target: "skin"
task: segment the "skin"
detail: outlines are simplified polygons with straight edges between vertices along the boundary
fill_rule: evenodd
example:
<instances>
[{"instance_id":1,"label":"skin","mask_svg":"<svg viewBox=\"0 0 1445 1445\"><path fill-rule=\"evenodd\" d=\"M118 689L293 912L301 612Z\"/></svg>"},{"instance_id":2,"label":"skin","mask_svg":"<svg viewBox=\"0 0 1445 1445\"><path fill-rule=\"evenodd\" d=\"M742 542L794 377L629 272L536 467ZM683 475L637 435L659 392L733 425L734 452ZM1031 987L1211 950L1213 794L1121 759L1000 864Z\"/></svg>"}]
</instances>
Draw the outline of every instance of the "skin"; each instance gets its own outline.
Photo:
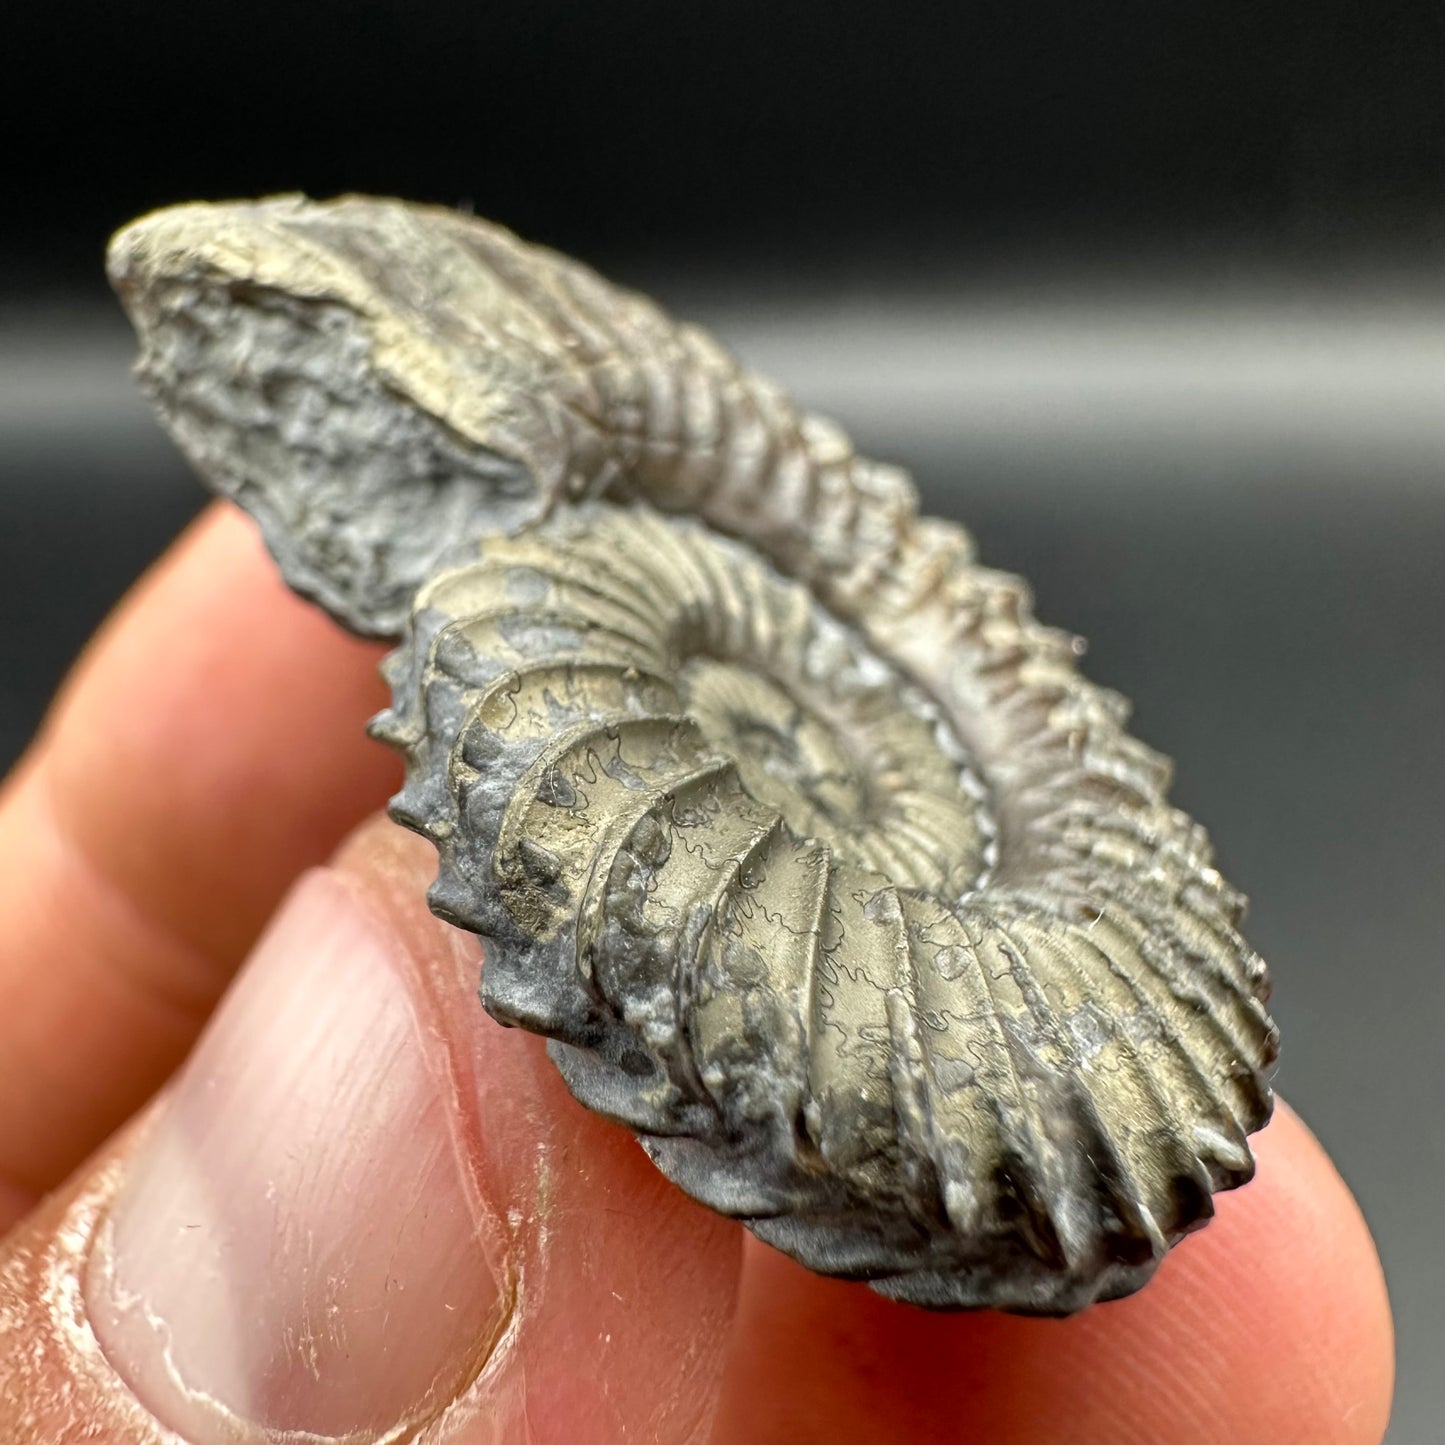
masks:
<instances>
[{"instance_id":1,"label":"skin","mask_svg":"<svg viewBox=\"0 0 1445 1445\"><path fill-rule=\"evenodd\" d=\"M521 1239L559 1281L514 1345L513 1367L547 1377L546 1408L528 1417L529 1441L712 1440L716 1445L931 1441L1089 1445L1372 1445L1384 1435L1393 1380L1393 1343L1385 1287L1364 1219L1320 1145L1286 1106L1258 1139L1259 1177L1219 1201L1216 1221L1173 1253L1143 1293L1064 1321L924 1313L810 1274L679 1195L657 1177L630 1136L580 1110L555 1078L535 1038L494 1028L478 1010L472 1035L482 1106L525 1093L526 1110L497 1103L492 1146L473 1161L486 1186L504 1194L530 1142L545 1135L587 1186L545 1233ZM247 523L221 506L206 514L140 584L92 644L0 798L0 1222L0 1317L25 1324L0 1340L0 1415L16 1445L97 1437L127 1445L160 1438L118 1380L75 1390L75 1361L33 1264L55 1248L68 1202L88 1191L103 1201L137 1136L123 1128L179 1064L284 891L303 869L326 860L398 784L396 761L360 730L385 699L375 673L379 650L349 639L283 589ZM419 901L432 872L426 849L376 822L355 833L333 866L401 936L418 980L453 946ZM571 1369L596 1304L624 1280L640 1283L626 1352ZM476 1414L458 1410L436 1438L462 1445L496 1438Z\"/></svg>"}]
</instances>

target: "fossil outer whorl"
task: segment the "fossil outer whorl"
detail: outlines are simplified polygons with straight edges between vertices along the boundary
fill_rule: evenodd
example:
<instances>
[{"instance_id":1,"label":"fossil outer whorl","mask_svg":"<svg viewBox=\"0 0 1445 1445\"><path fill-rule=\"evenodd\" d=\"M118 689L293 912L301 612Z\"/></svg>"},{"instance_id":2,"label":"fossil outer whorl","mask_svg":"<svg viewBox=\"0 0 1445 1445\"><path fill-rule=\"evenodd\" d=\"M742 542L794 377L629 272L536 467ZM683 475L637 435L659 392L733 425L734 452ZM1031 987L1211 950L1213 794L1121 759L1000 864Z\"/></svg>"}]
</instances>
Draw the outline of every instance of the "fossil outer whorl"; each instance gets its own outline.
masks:
<instances>
[{"instance_id":1,"label":"fossil outer whorl","mask_svg":"<svg viewBox=\"0 0 1445 1445\"><path fill-rule=\"evenodd\" d=\"M976 565L961 528L917 517L907 478L856 457L835 428L804 416L705 337L574 264L469 217L358 198L321 206L289 199L160 213L118 237L111 264L143 340L142 370L177 438L210 479L254 510L290 581L356 630L402 638L386 665L394 704L375 726L408 760L394 815L434 840L442 860L432 908L490 940L482 998L495 1017L542 1032L575 1095L637 1130L654 1161L685 1189L816 1268L920 1304L1060 1313L1139 1287L1168 1249L1253 1171L1247 1135L1268 1119L1275 1039L1263 966L1236 931L1243 902L1214 871L1204 831L1164 801L1169 765L1124 732L1125 703L1078 675L1074 639L1033 622L1022 583Z\"/></svg>"}]
</instances>

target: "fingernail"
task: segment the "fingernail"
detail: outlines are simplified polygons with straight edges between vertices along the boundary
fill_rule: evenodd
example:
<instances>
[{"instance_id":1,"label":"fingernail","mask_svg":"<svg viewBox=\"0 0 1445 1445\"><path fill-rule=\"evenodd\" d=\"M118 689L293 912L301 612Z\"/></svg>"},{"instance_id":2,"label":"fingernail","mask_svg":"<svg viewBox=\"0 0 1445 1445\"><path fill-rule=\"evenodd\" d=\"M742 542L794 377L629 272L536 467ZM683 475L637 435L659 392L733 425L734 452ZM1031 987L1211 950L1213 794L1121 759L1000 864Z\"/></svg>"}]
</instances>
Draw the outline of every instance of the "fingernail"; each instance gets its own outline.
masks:
<instances>
[{"instance_id":1,"label":"fingernail","mask_svg":"<svg viewBox=\"0 0 1445 1445\"><path fill-rule=\"evenodd\" d=\"M92 1253L84 1287L92 1327L108 1360L157 1419L197 1445L223 1440L394 1438L436 1414L463 1389L484 1361L506 1313L499 1224L479 1195L466 1156L443 1045L419 1018L402 943L340 874L318 870L302 880L255 951L132 1159Z\"/></svg>"}]
</instances>

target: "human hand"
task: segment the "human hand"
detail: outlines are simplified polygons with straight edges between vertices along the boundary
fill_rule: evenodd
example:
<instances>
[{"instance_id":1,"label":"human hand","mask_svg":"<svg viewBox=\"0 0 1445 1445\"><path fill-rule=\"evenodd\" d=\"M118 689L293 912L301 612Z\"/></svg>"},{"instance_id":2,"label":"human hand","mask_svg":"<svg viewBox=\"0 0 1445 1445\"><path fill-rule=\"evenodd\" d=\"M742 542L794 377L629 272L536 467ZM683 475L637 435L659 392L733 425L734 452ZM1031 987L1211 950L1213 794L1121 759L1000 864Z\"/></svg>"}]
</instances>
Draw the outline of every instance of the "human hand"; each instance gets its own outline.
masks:
<instances>
[{"instance_id":1,"label":"human hand","mask_svg":"<svg viewBox=\"0 0 1445 1445\"><path fill-rule=\"evenodd\" d=\"M429 848L383 821L361 825L397 784L395 761L360 732L383 701L374 648L347 639L284 590L241 517L218 507L199 522L101 633L0 798L0 1228L14 1226L0 1244L0 1420L14 1445L423 1440L434 1445L641 1445L976 1441L997 1445L1373 1445L1383 1434L1392 1383L1392 1326L1376 1255L1356 1205L1316 1141L1286 1107L1257 1141L1259 1177L1218 1201L1218 1219L1172 1254L1143 1293L1063 1321L925 1313L809 1273L681 1195L654 1171L633 1139L572 1102L535 1037L495 1026L476 1003L477 942L431 918L420 901L435 867ZM248 959L176 1080L150 1101L192 1044L246 953Z\"/></svg>"}]
</instances>

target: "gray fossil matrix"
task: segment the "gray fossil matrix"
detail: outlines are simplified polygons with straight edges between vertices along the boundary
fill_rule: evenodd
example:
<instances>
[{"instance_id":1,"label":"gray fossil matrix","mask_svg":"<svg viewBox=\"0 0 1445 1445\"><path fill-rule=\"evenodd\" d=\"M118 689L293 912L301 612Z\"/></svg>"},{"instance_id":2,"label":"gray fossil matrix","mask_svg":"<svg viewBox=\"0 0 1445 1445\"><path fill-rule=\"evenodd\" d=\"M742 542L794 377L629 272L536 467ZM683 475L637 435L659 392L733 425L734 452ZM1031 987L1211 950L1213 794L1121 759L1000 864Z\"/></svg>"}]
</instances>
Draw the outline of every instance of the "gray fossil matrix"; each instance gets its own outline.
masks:
<instances>
[{"instance_id":1,"label":"gray fossil matrix","mask_svg":"<svg viewBox=\"0 0 1445 1445\"><path fill-rule=\"evenodd\" d=\"M1166 802L1168 762L1125 733L1126 702L1077 674L1075 639L1034 622L1023 583L978 565L962 528L920 516L906 475L856 456L844 435L738 365L710 338L573 262L472 217L386 200L285 198L171 209L136 221L112 242L110 274L141 336L140 376L181 448L207 481L253 514L289 583L356 632L397 642L385 666L394 702L373 729L406 756L407 780L392 813L437 845L436 913L489 939L481 999L494 1018L540 1032L577 1098L631 1128L671 1180L810 1266L919 1305L1062 1313L1139 1288L1171 1246L1212 1214L1212 1195L1251 1177L1249 1134L1267 1121L1275 1046L1264 966L1237 932L1243 901L1214 870L1204 830Z\"/></svg>"}]
</instances>

